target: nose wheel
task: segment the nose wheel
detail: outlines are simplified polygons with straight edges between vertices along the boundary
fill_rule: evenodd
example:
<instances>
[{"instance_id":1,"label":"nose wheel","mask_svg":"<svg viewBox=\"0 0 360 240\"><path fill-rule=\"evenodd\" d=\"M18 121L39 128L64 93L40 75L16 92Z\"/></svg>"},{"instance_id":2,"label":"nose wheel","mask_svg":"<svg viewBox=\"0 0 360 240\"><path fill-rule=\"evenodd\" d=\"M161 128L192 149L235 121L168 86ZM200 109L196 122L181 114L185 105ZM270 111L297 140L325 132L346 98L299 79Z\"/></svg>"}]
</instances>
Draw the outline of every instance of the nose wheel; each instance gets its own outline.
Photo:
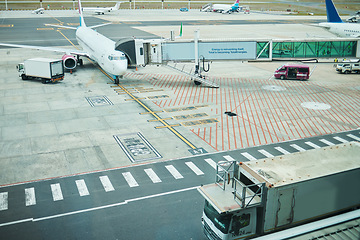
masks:
<instances>
[{"instance_id":1,"label":"nose wheel","mask_svg":"<svg viewBox=\"0 0 360 240\"><path fill-rule=\"evenodd\" d=\"M114 81L115 84L119 84L119 79L123 79L123 78L122 74L121 76L115 76Z\"/></svg>"}]
</instances>

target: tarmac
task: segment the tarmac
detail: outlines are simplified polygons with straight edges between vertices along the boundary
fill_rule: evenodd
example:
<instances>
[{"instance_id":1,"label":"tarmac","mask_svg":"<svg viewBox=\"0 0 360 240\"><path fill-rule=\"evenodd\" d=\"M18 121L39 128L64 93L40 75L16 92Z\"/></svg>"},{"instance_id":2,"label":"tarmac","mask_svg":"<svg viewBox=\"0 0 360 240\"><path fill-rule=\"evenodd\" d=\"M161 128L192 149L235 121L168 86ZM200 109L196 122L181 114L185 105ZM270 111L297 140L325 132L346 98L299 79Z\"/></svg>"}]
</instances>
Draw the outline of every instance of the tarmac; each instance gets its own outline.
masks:
<instances>
[{"instance_id":1,"label":"tarmac","mask_svg":"<svg viewBox=\"0 0 360 240\"><path fill-rule=\"evenodd\" d=\"M186 157L195 154L220 152L357 129L360 124L359 104L360 76L352 74L343 75L336 73L331 58L322 63L308 63L312 71L310 81L283 81L272 78L274 70L285 62L258 62L232 61L212 62L209 75L219 81L220 85L218 89L196 86L187 78L162 66L148 66L129 70L122 82L117 86L92 63L86 60L84 66L71 74L67 73L63 81L56 84L45 84L35 81L22 81L18 76L15 66L27 58L38 57L61 58L62 54L25 49L0 49L0 119L0 185L10 184L142 164ZM194 29L200 29L201 39L256 38L308 38L312 36L328 38L334 36L325 30L306 24L301 24L302 20L320 21L324 17L257 14L235 14L225 15L192 11L185 13L173 10L140 10L123 10L99 17L105 21L119 22L136 21L142 22L150 20L165 21L176 20L198 20L200 24L184 28L184 38L192 38ZM44 15L32 14L28 11L0 12L0 18L52 17L52 18L77 16L75 11L46 11ZM174 26L136 26L140 30L166 38ZM232 25L231 21L245 19L250 24ZM287 24L266 24L269 19L283 21ZM224 115L228 111L236 113L235 117ZM184 67L191 68L193 64L185 62ZM218 21L219 25L214 25L214 21Z\"/></svg>"}]
</instances>

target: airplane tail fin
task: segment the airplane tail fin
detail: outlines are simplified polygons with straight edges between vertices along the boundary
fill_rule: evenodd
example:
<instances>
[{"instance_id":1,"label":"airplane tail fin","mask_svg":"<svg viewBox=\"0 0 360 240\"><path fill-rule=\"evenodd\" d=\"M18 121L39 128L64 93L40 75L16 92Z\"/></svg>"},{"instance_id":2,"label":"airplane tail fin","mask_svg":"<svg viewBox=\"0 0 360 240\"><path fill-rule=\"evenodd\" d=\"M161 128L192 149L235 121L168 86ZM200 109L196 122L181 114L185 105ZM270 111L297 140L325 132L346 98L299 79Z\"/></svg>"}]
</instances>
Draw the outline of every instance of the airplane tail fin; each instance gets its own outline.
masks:
<instances>
[{"instance_id":1,"label":"airplane tail fin","mask_svg":"<svg viewBox=\"0 0 360 240\"><path fill-rule=\"evenodd\" d=\"M234 5L239 5L239 0L235 0Z\"/></svg>"},{"instance_id":2,"label":"airplane tail fin","mask_svg":"<svg viewBox=\"0 0 360 240\"><path fill-rule=\"evenodd\" d=\"M114 10L119 10L121 2L116 2L115 7L114 5Z\"/></svg>"},{"instance_id":3,"label":"airplane tail fin","mask_svg":"<svg viewBox=\"0 0 360 240\"><path fill-rule=\"evenodd\" d=\"M81 0L78 0L78 5L80 17L80 26L82 26L86 27L86 26L83 16L83 10L81 4Z\"/></svg>"},{"instance_id":4,"label":"airplane tail fin","mask_svg":"<svg viewBox=\"0 0 360 240\"><path fill-rule=\"evenodd\" d=\"M332 0L325 0L326 6L327 16L327 20L328 22L339 23L343 22L340 17L336 8Z\"/></svg>"}]
</instances>

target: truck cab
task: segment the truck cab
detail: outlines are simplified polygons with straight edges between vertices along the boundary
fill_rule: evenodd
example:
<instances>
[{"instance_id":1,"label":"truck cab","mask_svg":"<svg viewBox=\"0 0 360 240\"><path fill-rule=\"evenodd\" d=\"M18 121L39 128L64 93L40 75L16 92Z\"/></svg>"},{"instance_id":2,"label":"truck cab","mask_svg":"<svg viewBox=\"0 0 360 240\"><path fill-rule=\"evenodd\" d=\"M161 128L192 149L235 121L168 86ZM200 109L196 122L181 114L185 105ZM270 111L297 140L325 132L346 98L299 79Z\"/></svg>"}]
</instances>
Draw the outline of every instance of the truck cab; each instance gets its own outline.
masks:
<instances>
[{"instance_id":1,"label":"truck cab","mask_svg":"<svg viewBox=\"0 0 360 240\"><path fill-rule=\"evenodd\" d=\"M336 71L340 73L346 73L344 74L351 73L360 73L360 63L358 62L352 62L348 61L346 62L338 63L336 66Z\"/></svg>"}]
</instances>

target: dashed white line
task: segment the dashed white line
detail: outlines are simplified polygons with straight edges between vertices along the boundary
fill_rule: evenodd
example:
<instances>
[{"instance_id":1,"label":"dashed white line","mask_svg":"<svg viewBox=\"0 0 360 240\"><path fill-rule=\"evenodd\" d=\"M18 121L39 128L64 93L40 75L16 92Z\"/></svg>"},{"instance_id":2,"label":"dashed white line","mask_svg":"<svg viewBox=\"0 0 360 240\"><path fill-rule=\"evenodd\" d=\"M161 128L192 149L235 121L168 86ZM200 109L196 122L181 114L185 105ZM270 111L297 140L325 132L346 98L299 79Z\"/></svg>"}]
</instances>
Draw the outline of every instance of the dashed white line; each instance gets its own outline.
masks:
<instances>
[{"instance_id":1,"label":"dashed white line","mask_svg":"<svg viewBox=\"0 0 360 240\"><path fill-rule=\"evenodd\" d=\"M144 169L145 172L152 181L154 183L158 183L162 182L160 178L158 176L153 170L154 169L149 168L148 169Z\"/></svg>"},{"instance_id":2,"label":"dashed white line","mask_svg":"<svg viewBox=\"0 0 360 240\"><path fill-rule=\"evenodd\" d=\"M100 176L99 178L103 186L105 191L108 192L113 191L115 190L108 177L109 176Z\"/></svg>"},{"instance_id":3,"label":"dashed white line","mask_svg":"<svg viewBox=\"0 0 360 240\"><path fill-rule=\"evenodd\" d=\"M334 146L335 144L325 139L321 139L318 141L320 141L325 144L329 146Z\"/></svg>"},{"instance_id":4,"label":"dashed white line","mask_svg":"<svg viewBox=\"0 0 360 240\"><path fill-rule=\"evenodd\" d=\"M53 198L54 202L55 201L63 200L63 196L60 185L61 184L57 183L55 184L50 184Z\"/></svg>"},{"instance_id":5,"label":"dashed white line","mask_svg":"<svg viewBox=\"0 0 360 240\"><path fill-rule=\"evenodd\" d=\"M249 160L254 161L252 160L257 160L257 159L248 153L246 152L240 154L244 155L243 156Z\"/></svg>"},{"instance_id":6,"label":"dashed white line","mask_svg":"<svg viewBox=\"0 0 360 240\"><path fill-rule=\"evenodd\" d=\"M226 155L222 157L224 158L228 161L232 161L230 162L235 161L235 159L228 155Z\"/></svg>"},{"instance_id":7,"label":"dashed white line","mask_svg":"<svg viewBox=\"0 0 360 240\"><path fill-rule=\"evenodd\" d=\"M280 147L274 147L274 148L285 155L288 154L289 154L291 153L286 150Z\"/></svg>"},{"instance_id":8,"label":"dashed white line","mask_svg":"<svg viewBox=\"0 0 360 240\"><path fill-rule=\"evenodd\" d=\"M173 165L168 165L166 166L165 166L170 173L172 174L175 179L182 179L183 177L177 170Z\"/></svg>"},{"instance_id":9,"label":"dashed white line","mask_svg":"<svg viewBox=\"0 0 360 240\"><path fill-rule=\"evenodd\" d=\"M311 142L306 142L304 143L316 149L321 148L321 147Z\"/></svg>"},{"instance_id":10,"label":"dashed white line","mask_svg":"<svg viewBox=\"0 0 360 240\"><path fill-rule=\"evenodd\" d=\"M360 141L360 138L352 134L347 134L347 136L357 141Z\"/></svg>"},{"instance_id":11,"label":"dashed white line","mask_svg":"<svg viewBox=\"0 0 360 240\"><path fill-rule=\"evenodd\" d=\"M206 158L208 159L204 159L212 168L216 169L216 162L211 159L212 158Z\"/></svg>"},{"instance_id":12,"label":"dashed white line","mask_svg":"<svg viewBox=\"0 0 360 240\"><path fill-rule=\"evenodd\" d=\"M0 193L0 211L7 210L8 208L8 192L4 192Z\"/></svg>"},{"instance_id":13,"label":"dashed white line","mask_svg":"<svg viewBox=\"0 0 360 240\"><path fill-rule=\"evenodd\" d=\"M28 206L36 205L36 202L35 191L34 187L30 188L26 188L25 191L25 205Z\"/></svg>"},{"instance_id":14,"label":"dashed white line","mask_svg":"<svg viewBox=\"0 0 360 240\"><path fill-rule=\"evenodd\" d=\"M186 165L197 175L204 175L204 173L192 162L185 162Z\"/></svg>"},{"instance_id":15,"label":"dashed white line","mask_svg":"<svg viewBox=\"0 0 360 240\"><path fill-rule=\"evenodd\" d=\"M272 154L263 149L258 150L260 153L269 158L270 157L274 157Z\"/></svg>"},{"instance_id":16,"label":"dashed white line","mask_svg":"<svg viewBox=\"0 0 360 240\"><path fill-rule=\"evenodd\" d=\"M305 149L295 144L291 144L290 146L299 151L302 152L307 151Z\"/></svg>"},{"instance_id":17,"label":"dashed white line","mask_svg":"<svg viewBox=\"0 0 360 240\"><path fill-rule=\"evenodd\" d=\"M76 180L75 182L77 186L78 190L80 196L85 196L89 195L89 192L84 180L82 179L80 180Z\"/></svg>"},{"instance_id":18,"label":"dashed white line","mask_svg":"<svg viewBox=\"0 0 360 240\"><path fill-rule=\"evenodd\" d=\"M335 139L338 141L343 142L341 143L345 143L349 142L349 141L337 136L333 137Z\"/></svg>"},{"instance_id":19,"label":"dashed white line","mask_svg":"<svg viewBox=\"0 0 360 240\"><path fill-rule=\"evenodd\" d=\"M135 187L139 186L137 182L130 172L125 172L121 174L124 176L124 177L126 181L130 187Z\"/></svg>"}]
</instances>

